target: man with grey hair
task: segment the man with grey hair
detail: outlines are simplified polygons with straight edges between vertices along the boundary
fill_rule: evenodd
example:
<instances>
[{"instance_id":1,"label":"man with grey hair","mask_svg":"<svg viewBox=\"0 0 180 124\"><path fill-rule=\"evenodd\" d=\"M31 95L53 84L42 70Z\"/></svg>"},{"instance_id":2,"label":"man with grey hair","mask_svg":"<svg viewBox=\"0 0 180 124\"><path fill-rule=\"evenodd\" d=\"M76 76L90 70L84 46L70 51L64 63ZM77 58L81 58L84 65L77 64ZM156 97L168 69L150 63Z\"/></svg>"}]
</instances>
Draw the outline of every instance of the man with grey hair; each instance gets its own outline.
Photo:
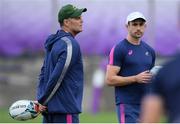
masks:
<instances>
[{"instance_id":1,"label":"man with grey hair","mask_svg":"<svg viewBox=\"0 0 180 124\"><path fill-rule=\"evenodd\" d=\"M58 30L56 34L53 34L48 37L45 44L45 56L43 65L41 69L41 73L39 77L39 83L37 93L37 100L39 104L39 109L42 113L43 117L43 123L79 123L79 114L83 110L81 110L83 91L83 66L81 52L80 47L78 43L75 38L78 33L82 32L82 27L83 21L81 15L82 13L88 10L85 8L79 9L72 5L69 4L62 7L59 12L58 16L58 20L62 30Z\"/></svg>"}]
</instances>

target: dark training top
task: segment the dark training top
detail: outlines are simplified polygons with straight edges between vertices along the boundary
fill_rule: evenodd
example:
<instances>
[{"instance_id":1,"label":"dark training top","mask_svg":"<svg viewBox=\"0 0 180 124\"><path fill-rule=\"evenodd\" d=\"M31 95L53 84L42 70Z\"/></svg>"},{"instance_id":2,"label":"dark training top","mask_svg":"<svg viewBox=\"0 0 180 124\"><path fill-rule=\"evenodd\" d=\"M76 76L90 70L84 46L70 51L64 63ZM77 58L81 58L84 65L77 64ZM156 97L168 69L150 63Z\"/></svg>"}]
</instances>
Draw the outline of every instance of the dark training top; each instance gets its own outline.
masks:
<instances>
[{"instance_id":1,"label":"dark training top","mask_svg":"<svg viewBox=\"0 0 180 124\"><path fill-rule=\"evenodd\" d=\"M60 86L57 91L50 100L47 104L49 114L50 113L79 113L81 112L81 108L83 92L83 66L81 53L79 44L78 43L70 33L67 33L62 30L61 30L56 33L57 34L50 35L48 39L46 40L45 47L46 51L45 56L44 63L41 69L41 73L39 76L39 82L37 94L37 98L38 102L42 104L48 97L51 93L57 83L59 78L61 74L67 58L67 43L60 38L65 37L69 39L71 44L72 44L72 55L69 67L64 77Z\"/></svg>"},{"instance_id":2,"label":"dark training top","mask_svg":"<svg viewBox=\"0 0 180 124\"><path fill-rule=\"evenodd\" d=\"M130 43L125 39L124 40L120 42L111 49L109 63L111 65L120 67L120 71L118 74L119 76L123 76L124 77L136 75L144 71L149 70L154 66L155 62L155 53L153 49L148 45L145 42L141 41L139 45L134 45ZM119 103L126 104L140 104L142 98L146 93L147 89L148 91L149 84L135 83L124 86L116 86L115 89L115 96L116 104L121 104Z\"/></svg>"},{"instance_id":3,"label":"dark training top","mask_svg":"<svg viewBox=\"0 0 180 124\"><path fill-rule=\"evenodd\" d=\"M180 55L178 55L175 59L169 62L163 66L163 67L159 72L152 83L152 94L155 95L161 96L164 101L165 109L166 110L168 119L170 123L180 123Z\"/></svg>"}]
</instances>

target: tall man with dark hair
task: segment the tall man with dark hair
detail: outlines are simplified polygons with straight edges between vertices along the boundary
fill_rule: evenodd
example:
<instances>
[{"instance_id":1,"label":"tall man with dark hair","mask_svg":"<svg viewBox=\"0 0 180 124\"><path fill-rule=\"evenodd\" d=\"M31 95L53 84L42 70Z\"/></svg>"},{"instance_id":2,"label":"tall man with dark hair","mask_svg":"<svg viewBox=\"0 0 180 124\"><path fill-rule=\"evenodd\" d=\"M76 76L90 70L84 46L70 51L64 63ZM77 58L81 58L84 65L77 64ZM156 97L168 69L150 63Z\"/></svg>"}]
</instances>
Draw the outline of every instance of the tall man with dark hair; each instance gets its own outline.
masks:
<instances>
[{"instance_id":1,"label":"tall man with dark hair","mask_svg":"<svg viewBox=\"0 0 180 124\"><path fill-rule=\"evenodd\" d=\"M43 123L79 123L79 113L81 113L81 108L83 92L83 66L81 52L80 47L78 43L75 38L78 33L82 32L82 27L83 21L81 15L82 13L87 11L87 8L79 9L72 5L69 4L62 7L59 12L58 16L58 20L62 30L58 30L56 34L53 34L48 37L45 44L45 57L43 65L41 69L41 73L39 77L39 82L37 94L37 99L40 106L40 110L43 114Z\"/></svg>"},{"instance_id":2,"label":"tall man with dark hair","mask_svg":"<svg viewBox=\"0 0 180 124\"><path fill-rule=\"evenodd\" d=\"M151 47L141 40L142 35L143 36L146 26L146 19L142 13L138 12L133 12L128 15L126 21L126 26L128 33L126 39L123 40L117 44L113 47L110 53L109 64L107 67L106 77L106 81L109 86L115 86L115 98L118 118L120 123L129 123L138 122L140 110L140 105L142 97L144 96L148 88L148 84L152 77L152 74L149 73L149 70L154 66L155 60L155 53L153 49Z\"/></svg>"}]
</instances>

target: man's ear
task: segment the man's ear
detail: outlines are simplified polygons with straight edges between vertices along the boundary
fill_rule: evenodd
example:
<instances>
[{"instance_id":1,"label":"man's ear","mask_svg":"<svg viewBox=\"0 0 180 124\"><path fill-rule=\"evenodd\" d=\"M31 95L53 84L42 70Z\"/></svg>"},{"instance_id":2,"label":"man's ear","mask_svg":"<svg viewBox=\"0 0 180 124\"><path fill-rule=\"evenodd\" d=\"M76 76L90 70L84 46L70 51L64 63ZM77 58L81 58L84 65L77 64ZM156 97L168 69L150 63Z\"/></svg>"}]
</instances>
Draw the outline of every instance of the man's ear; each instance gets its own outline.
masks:
<instances>
[{"instance_id":1,"label":"man's ear","mask_svg":"<svg viewBox=\"0 0 180 124\"><path fill-rule=\"evenodd\" d=\"M146 29L147 25L145 22L145 27Z\"/></svg>"},{"instance_id":2,"label":"man's ear","mask_svg":"<svg viewBox=\"0 0 180 124\"><path fill-rule=\"evenodd\" d=\"M128 28L128 24L125 24L125 27Z\"/></svg>"},{"instance_id":3,"label":"man's ear","mask_svg":"<svg viewBox=\"0 0 180 124\"><path fill-rule=\"evenodd\" d=\"M62 20L64 21L64 25L67 26L69 22L69 20L67 19Z\"/></svg>"}]
</instances>

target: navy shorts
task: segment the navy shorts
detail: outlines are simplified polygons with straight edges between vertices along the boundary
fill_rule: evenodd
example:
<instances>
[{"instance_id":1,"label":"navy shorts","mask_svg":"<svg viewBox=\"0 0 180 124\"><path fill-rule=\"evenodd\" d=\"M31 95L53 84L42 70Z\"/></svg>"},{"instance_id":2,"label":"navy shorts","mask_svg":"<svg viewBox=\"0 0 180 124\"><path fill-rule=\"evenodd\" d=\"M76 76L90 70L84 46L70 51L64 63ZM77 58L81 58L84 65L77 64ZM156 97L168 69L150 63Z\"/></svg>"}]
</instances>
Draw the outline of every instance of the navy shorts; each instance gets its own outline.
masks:
<instances>
[{"instance_id":1,"label":"navy shorts","mask_svg":"<svg viewBox=\"0 0 180 124\"><path fill-rule=\"evenodd\" d=\"M48 113L49 114L45 113L47 114L43 114L43 123L79 123L79 115L77 114L58 114L52 113L54 114Z\"/></svg>"},{"instance_id":2,"label":"navy shorts","mask_svg":"<svg viewBox=\"0 0 180 124\"><path fill-rule=\"evenodd\" d=\"M140 106L141 105L127 104L118 104L117 106L116 104L116 109L119 123L137 123L139 122Z\"/></svg>"}]
</instances>

